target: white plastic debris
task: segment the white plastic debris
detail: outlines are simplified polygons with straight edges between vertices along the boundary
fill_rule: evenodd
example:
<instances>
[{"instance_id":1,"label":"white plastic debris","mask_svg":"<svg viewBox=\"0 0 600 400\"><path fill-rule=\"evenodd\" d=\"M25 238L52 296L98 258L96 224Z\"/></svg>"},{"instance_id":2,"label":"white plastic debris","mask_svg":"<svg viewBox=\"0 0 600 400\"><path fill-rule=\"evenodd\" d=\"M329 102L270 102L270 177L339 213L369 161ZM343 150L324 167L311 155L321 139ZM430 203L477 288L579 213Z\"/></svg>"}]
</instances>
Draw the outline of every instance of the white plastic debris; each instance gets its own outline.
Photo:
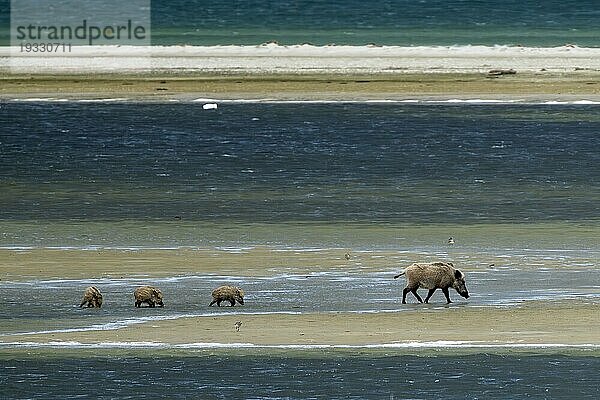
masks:
<instances>
[{"instance_id":1,"label":"white plastic debris","mask_svg":"<svg viewBox=\"0 0 600 400\"><path fill-rule=\"evenodd\" d=\"M207 103L203 105L203 109L205 110L216 109L218 108L218 105L215 103Z\"/></svg>"}]
</instances>

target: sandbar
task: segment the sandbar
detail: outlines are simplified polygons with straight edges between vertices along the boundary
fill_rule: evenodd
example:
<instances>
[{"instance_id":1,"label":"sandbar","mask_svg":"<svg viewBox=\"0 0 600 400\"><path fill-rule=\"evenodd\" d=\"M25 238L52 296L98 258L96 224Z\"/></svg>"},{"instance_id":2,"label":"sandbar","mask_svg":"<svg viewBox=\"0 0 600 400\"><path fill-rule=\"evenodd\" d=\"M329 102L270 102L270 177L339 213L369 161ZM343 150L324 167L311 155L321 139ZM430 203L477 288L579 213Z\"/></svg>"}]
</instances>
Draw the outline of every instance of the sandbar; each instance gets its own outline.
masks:
<instances>
[{"instance_id":1,"label":"sandbar","mask_svg":"<svg viewBox=\"0 0 600 400\"><path fill-rule=\"evenodd\" d=\"M391 313L353 313L343 312L257 315L243 313L242 307L236 307L242 314L192 317L185 317L172 320L157 320L113 330L107 330L0 336L0 343L77 343L82 345L116 343L123 345L144 343L199 347L217 344L235 346L245 345L268 346L365 346L402 344L437 343L439 347L460 344L467 347L537 346L542 347L580 346L594 348L600 346L600 306L598 302L574 300L560 303L529 302L517 307L498 308L492 307L466 307L459 305L442 306L424 305L406 311ZM238 332L233 324L238 321L243 322ZM234 310L229 307L223 311Z\"/></svg>"},{"instance_id":2,"label":"sandbar","mask_svg":"<svg viewBox=\"0 0 600 400\"><path fill-rule=\"evenodd\" d=\"M560 100L571 101L600 101L600 49L571 47L541 48L466 46L459 47L329 46L279 46L270 44L255 46L183 46L140 48L115 47L83 49L68 57L47 55L32 57L16 53L14 48L0 48L0 99L45 99L62 100L117 99L123 101L160 101L227 100L315 100L328 101L413 100L426 99L435 100L464 99L538 101ZM489 74L495 70L516 72L508 74Z\"/></svg>"},{"instance_id":3,"label":"sandbar","mask_svg":"<svg viewBox=\"0 0 600 400\"><path fill-rule=\"evenodd\" d=\"M600 73L579 72L565 73L523 73L507 76L491 77L484 73L440 74L409 73L381 75L347 74L238 74L231 75L211 74L127 74L109 75L105 74L61 75L0 74L0 99L6 100L23 99L59 100L106 99L125 101L201 101L238 100L242 99L269 101L313 100L326 101L363 101L376 100L415 101L424 100L443 101L455 99L474 100L517 100L523 102L537 102L557 100L568 101L600 101Z\"/></svg>"}]
</instances>

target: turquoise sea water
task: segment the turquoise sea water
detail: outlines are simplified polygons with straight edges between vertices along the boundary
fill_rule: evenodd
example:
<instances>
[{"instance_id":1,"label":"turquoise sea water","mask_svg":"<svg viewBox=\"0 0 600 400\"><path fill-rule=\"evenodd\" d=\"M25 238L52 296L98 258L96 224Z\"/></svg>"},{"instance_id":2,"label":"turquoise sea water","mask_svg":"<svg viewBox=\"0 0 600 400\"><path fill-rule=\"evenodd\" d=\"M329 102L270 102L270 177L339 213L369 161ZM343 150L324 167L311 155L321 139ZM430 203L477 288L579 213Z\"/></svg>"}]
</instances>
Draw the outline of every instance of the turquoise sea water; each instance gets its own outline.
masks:
<instances>
[{"instance_id":1,"label":"turquoise sea water","mask_svg":"<svg viewBox=\"0 0 600 400\"><path fill-rule=\"evenodd\" d=\"M196 274L180 276L83 279L18 279L0 276L0 335L16 343L23 332L111 329L147 321L226 313L395 312L424 308L418 304L400 305L400 284L389 277L412 259L450 259L466 271L471 298L467 301L451 293L457 307L514 307L531 300L554 302L577 300L598 308L600 292L598 225L600 197L600 115L598 105L474 104L224 103L216 110L203 110L200 103L16 102L0 103L0 247L18 253L41 247L54 247L58 251L105 248L141 252L146 248L219 248L243 255L246 247L266 246L274 251L326 253L325 248L350 249L353 256L346 269L297 275L276 263L265 266L273 273L264 277ZM204 348L198 343L176 349L115 343L88 350L75 343L45 349L22 342L0 348L0 398L63 398L90 395L108 398L142 398L149 393L177 398L467 398L598 398L598 348L561 349L557 347L515 353L515 349L329 349ZM246 306L229 310L204 307L211 289L224 281L242 285L248 292ZM130 288L143 283L159 285L168 295L167 308L132 312ZM84 286L100 285L107 299L103 310L79 310L76 303ZM447 312L439 293L428 308L429 312ZM363 262L381 259L377 272L363 272ZM455 236L456 245L446 246L448 236Z\"/></svg>"},{"instance_id":2,"label":"turquoise sea water","mask_svg":"<svg viewBox=\"0 0 600 400\"><path fill-rule=\"evenodd\" d=\"M543 2L508 0L500 2L469 0L424 0L420 1L400 0L388 0L373 2L357 0L319 1L315 0L287 1L258 0L217 2L170 0L153 0L151 4L152 28L152 42L156 45L183 45L258 44L269 41L277 41L282 44L296 44L308 42L318 45L334 44L365 45L369 43L406 46L475 45L520 45L532 47L552 47L573 43L583 47L598 47L600 10L596 1L552 0ZM8 45L9 1L1 0L0 5L0 44Z\"/></svg>"}]
</instances>

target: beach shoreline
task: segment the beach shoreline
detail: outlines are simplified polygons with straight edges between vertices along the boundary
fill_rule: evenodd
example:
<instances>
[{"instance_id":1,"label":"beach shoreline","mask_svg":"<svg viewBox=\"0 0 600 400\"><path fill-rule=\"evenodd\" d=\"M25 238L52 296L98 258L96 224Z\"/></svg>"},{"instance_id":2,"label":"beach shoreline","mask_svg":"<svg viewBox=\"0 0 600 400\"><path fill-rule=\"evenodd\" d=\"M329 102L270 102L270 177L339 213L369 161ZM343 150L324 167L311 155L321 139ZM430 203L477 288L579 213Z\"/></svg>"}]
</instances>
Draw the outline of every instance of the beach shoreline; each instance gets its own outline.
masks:
<instances>
[{"instance_id":1,"label":"beach shoreline","mask_svg":"<svg viewBox=\"0 0 600 400\"><path fill-rule=\"evenodd\" d=\"M301 45L285 46L271 43L253 46L78 46L65 53L60 51L44 53L27 52L18 47L0 47L0 70L10 70L16 73L136 73L143 72L190 73L301 73L367 74L426 73L487 73L491 71L542 72L565 73L576 71L600 72L600 48L582 48L572 45L544 48L513 46L418 46L412 47L390 46L351 46L337 45L327 46Z\"/></svg>"},{"instance_id":2,"label":"beach shoreline","mask_svg":"<svg viewBox=\"0 0 600 400\"><path fill-rule=\"evenodd\" d=\"M382 101L476 99L533 102L558 100L571 101L600 101L600 49L563 46L555 48L530 48L505 46L409 47L381 46L283 46L270 44L255 46L176 46L143 48L111 47L84 48L67 57L59 55L35 56L19 54L15 48L0 48L0 100L18 99L73 100L108 99L126 101L192 101L197 99L228 100L253 100Z\"/></svg>"}]
</instances>

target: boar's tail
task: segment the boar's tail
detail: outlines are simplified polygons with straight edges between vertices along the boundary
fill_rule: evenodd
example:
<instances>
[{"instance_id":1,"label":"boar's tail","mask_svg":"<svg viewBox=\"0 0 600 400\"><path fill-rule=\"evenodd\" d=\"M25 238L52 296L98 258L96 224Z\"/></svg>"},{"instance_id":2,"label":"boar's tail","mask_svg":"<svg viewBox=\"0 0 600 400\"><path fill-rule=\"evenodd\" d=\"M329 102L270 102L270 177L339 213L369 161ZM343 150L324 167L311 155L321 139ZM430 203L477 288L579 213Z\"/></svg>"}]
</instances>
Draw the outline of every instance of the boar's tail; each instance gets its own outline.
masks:
<instances>
[{"instance_id":1,"label":"boar's tail","mask_svg":"<svg viewBox=\"0 0 600 400\"><path fill-rule=\"evenodd\" d=\"M399 274L394 276L394 279L396 279L405 274L406 271L404 271Z\"/></svg>"}]
</instances>

